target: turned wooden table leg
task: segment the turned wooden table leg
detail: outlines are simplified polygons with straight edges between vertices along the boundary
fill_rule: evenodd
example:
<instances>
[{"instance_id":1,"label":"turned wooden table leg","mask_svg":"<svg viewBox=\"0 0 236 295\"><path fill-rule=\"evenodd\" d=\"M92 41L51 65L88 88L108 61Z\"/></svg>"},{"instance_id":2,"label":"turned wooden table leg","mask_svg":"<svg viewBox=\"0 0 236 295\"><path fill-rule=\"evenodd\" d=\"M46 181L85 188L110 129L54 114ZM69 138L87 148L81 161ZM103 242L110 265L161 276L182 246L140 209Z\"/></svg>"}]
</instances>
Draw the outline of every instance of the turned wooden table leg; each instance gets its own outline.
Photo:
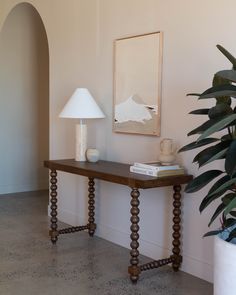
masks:
<instances>
[{"instance_id":1,"label":"turned wooden table leg","mask_svg":"<svg viewBox=\"0 0 236 295\"><path fill-rule=\"evenodd\" d=\"M88 231L90 236L93 236L96 228L95 220L94 215L95 217L95 205L94 207L95 201L95 193L94 195L95 190L94 186L95 186L94 178L89 178L89 182L88 183L89 187L88 189L89 193L88 196L88 217L89 215L88 222L88 227L89 227Z\"/></svg>"},{"instance_id":2,"label":"turned wooden table leg","mask_svg":"<svg viewBox=\"0 0 236 295\"><path fill-rule=\"evenodd\" d=\"M173 246L173 250L172 248L173 256L172 254L173 260L172 267L174 271L178 271L182 261L182 257L180 254L180 246L181 228L181 224L180 226L181 220L181 195L180 190L181 192L181 187L180 185L176 185L172 188L174 189L173 200L174 198L173 205L174 209L173 210L173 235L173 240L172 244Z\"/></svg>"},{"instance_id":3,"label":"turned wooden table leg","mask_svg":"<svg viewBox=\"0 0 236 295\"><path fill-rule=\"evenodd\" d=\"M131 192L131 211L130 209L131 217L130 219L131 223L131 228L130 226L131 232L131 236L130 234L131 242L130 244L131 248L130 254L131 256L130 261L130 265L128 269L129 275L130 273L130 278L133 283L136 283L139 277L140 271L141 273L138 263L139 265L139 253L138 249L139 245L138 241L139 237L138 230L139 232L139 224L138 226L139 220L139 215L138 217L139 211L140 211L138 207L139 205L139 199L138 199L140 194L138 189L134 188L133 188Z\"/></svg>"},{"instance_id":4,"label":"turned wooden table leg","mask_svg":"<svg viewBox=\"0 0 236 295\"><path fill-rule=\"evenodd\" d=\"M50 212L51 218L51 229L49 233L50 234L52 243L54 244L56 243L58 238L57 223L57 174L56 170L52 170L50 173L50 184L51 182L50 189L50 200L51 204L50 209L51 207L51 214Z\"/></svg>"}]
</instances>

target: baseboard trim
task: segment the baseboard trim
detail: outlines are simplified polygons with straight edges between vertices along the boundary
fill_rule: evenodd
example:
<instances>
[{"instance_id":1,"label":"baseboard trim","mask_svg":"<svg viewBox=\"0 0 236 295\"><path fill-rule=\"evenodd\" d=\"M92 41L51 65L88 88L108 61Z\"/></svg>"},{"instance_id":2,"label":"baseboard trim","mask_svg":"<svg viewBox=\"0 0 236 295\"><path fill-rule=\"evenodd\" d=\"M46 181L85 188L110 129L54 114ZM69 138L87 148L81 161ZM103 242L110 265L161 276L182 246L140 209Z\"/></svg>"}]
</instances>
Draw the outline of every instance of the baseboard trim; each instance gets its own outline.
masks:
<instances>
[{"instance_id":1,"label":"baseboard trim","mask_svg":"<svg viewBox=\"0 0 236 295\"><path fill-rule=\"evenodd\" d=\"M183 262L181 268L181 270L192 275L200 278L207 281L212 282L213 280L213 266L208 263L187 255L183 254ZM95 235L109 241L129 249L130 239L130 233L125 232L104 224L97 223L97 227ZM167 257L171 255L171 249L165 248L153 241L145 240L141 238L139 239L140 245L139 250L141 254L151 258L152 259L159 259L163 257ZM60 221L67 223L73 226L84 225L87 221L74 213L67 210L58 210L58 217Z\"/></svg>"},{"instance_id":2,"label":"baseboard trim","mask_svg":"<svg viewBox=\"0 0 236 295\"><path fill-rule=\"evenodd\" d=\"M74 213L68 210L64 210L58 209L58 219L63 222L70 225L75 226L84 225L88 222L83 217L79 216L79 214L77 215ZM50 206L48 206L48 211L50 214Z\"/></svg>"},{"instance_id":3,"label":"baseboard trim","mask_svg":"<svg viewBox=\"0 0 236 295\"><path fill-rule=\"evenodd\" d=\"M21 192L34 191L48 189L48 181L42 181L38 183L24 184L16 184L0 185L0 194L5 194Z\"/></svg>"}]
</instances>

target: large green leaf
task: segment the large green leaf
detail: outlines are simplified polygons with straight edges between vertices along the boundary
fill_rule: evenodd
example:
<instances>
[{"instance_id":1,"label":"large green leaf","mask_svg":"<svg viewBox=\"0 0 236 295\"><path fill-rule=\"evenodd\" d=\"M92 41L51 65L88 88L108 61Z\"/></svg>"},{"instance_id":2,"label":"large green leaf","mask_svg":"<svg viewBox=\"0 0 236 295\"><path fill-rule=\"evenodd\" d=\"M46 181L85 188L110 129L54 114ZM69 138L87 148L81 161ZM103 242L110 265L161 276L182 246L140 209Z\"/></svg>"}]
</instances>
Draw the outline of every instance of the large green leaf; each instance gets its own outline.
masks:
<instances>
[{"instance_id":1,"label":"large green leaf","mask_svg":"<svg viewBox=\"0 0 236 295\"><path fill-rule=\"evenodd\" d=\"M236 208L236 194L234 194L234 197L231 201L226 207L224 212L225 216L232 210Z\"/></svg>"},{"instance_id":2,"label":"large green leaf","mask_svg":"<svg viewBox=\"0 0 236 295\"><path fill-rule=\"evenodd\" d=\"M199 166L200 167L213 161L218 159L222 159L225 156L226 152L227 151L230 144L230 141L224 141L212 146L211 146L203 150L197 154L193 160L193 162L198 162Z\"/></svg>"},{"instance_id":3,"label":"large green leaf","mask_svg":"<svg viewBox=\"0 0 236 295\"><path fill-rule=\"evenodd\" d=\"M215 160L222 159L223 159L227 151L227 148L226 148L222 150L218 150L218 151L213 148L215 147L210 147L206 149L205 149L197 154L194 158L193 161L193 163L195 163L197 162L199 166L199 168Z\"/></svg>"},{"instance_id":4,"label":"large green leaf","mask_svg":"<svg viewBox=\"0 0 236 295\"><path fill-rule=\"evenodd\" d=\"M229 147L226 157L225 164L225 168L226 172L230 175L233 175L236 171L236 140L234 140Z\"/></svg>"},{"instance_id":5,"label":"large green leaf","mask_svg":"<svg viewBox=\"0 0 236 295\"><path fill-rule=\"evenodd\" d=\"M202 237L207 237L215 235L219 235L218 234L223 232L224 230L225 229L220 229L218 230L210 231L203 235L205 236Z\"/></svg>"},{"instance_id":6,"label":"large green leaf","mask_svg":"<svg viewBox=\"0 0 236 295\"><path fill-rule=\"evenodd\" d=\"M206 109L199 109L191 111L189 114L200 115L208 115L208 113L210 109L208 108L204 108Z\"/></svg>"},{"instance_id":7,"label":"large green leaf","mask_svg":"<svg viewBox=\"0 0 236 295\"><path fill-rule=\"evenodd\" d=\"M236 228L234 229L230 232L229 237L225 240L228 242L229 242L234 238L236 238Z\"/></svg>"},{"instance_id":8,"label":"large green leaf","mask_svg":"<svg viewBox=\"0 0 236 295\"><path fill-rule=\"evenodd\" d=\"M234 217L236 218L236 211L231 211L230 214Z\"/></svg>"},{"instance_id":9,"label":"large green leaf","mask_svg":"<svg viewBox=\"0 0 236 295\"><path fill-rule=\"evenodd\" d=\"M199 208L200 213L204 212L202 211L204 210L214 201L220 197L221 197L224 192L216 194L209 196L207 195L202 201Z\"/></svg>"},{"instance_id":10,"label":"large green leaf","mask_svg":"<svg viewBox=\"0 0 236 295\"><path fill-rule=\"evenodd\" d=\"M186 135L190 136L196 134L201 134L205 131L207 130L212 126L218 122L220 120L212 119L210 120L209 120L205 122L201 125L191 131Z\"/></svg>"},{"instance_id":11,"label":"large green leaf","mask_svg":"<svg viewBox=\"0 0 236 295\"><path fill-rule=\"evenodd\" d=\"M225 96L229 96L234 97L236 96L236 86L228 84L224 85L214 86L208 89L202 93L199 97L199 99L214 98Z\"/></svg>"},{"instance_id":12,"label":"large green leaf","mask_svg":"<svg viewBox=\"0 0 236 295\"><path fill-rule=\"evenodd\" d=\"M221 203L217 208L214 213L208 225L209 227L219 215L219 214L223 212L226 206L224 203Z\"/></svg>"},{"instance_id":13,"label":"large green leaf","mask_svg":"<svg viewBox=\"0 0 236 295\"><path fill-rule=\"evenodd\" d=\"M230 81L219 76L215 74L213 79L212 86L216 86L230 84L232 83ZM226 104L231 105L231 97L229 96L218 96L220 97L216 97L217 103L217 104L221 103L225 103Z\"/></svg>"},{"instance_id":14,"label":"large green leaf","mask_svg":"<svg viewBox=\"0 0 236 295\"><path fill-rule=\"evenodd\" d=\"M201 167L212 162L216 160L224 159L227 152L228 148L223 149L225 150L220 151L206 161L199 164L199 167Z\"/></svg>"},{"instance_id":15,"label":"large green leaf","mask_svg":"<svg viewBox=\"0 0 236 295\"><path fill-rule=\"evenodd\" d=\"M213 194L212 196L212 192L213 192L230 179L231 178L227 175L224 176L216 181L202 201L199 208L200 212L201 212L211 203L218 198L227 191L227 188L223 191L219 193Z\"/></svg>"},{"instance_id":16,"label":"large green leaf","mask_svg":"<svg viewBox=\"0 0 236 295\"><path fill-rule=\"evenodd\" d=\"M220 103L210 109L208 113L209 118L211 119L215 119L222 118L222 116L224 116L228 114L233 113L233 109L227 104L223 103Z\"/></svg>"},{"instance_id":17,"label":"large green leaf","mask_svg":"<svg viewBox=\"0 0 236 295\"><path fill-rule=\"evenodd\" d=\"M196 141L193 142L188 144L181 148L178 152L182 152L190 150L204 146L214 142L219 141L219 139L217 138L207 138L203 139L204 140L198 142Z\"/></svg>"},{"instance_id":18,"label":"large green leaf","mask_svg":"<svg viewBox=\"0 0 236 295\"><path fill-rule=\"evenodd\" d=\"M209 196L211 196L215 194L219 193L232 188L232 185L236 183L236 177L233 178L227 181L220 186L215 190L210 193Z\"/></svg>"},{"instance_id":19,"label":"large green leaf","mask_svg":"<svg viewBox=\"0 0 236 295\"><path fill-rule=\"evenodd\" d=\"M226 141L231 140L232 142L232 135L230 134L225 134L227 135L223 135L221 138L221 141Z\"/></svg>"},{"instance_id":20,"label":"large green leaf","mask_svg":"<svg viewBox=\"0 0 236 295\"><path fill-rule=\"evenodd\" d=\"M217 189L226 182L230 180L231 179L229 175L224 175L223 177L218 179L212 186L208 192L208 195L213 195L211 194L217 190L215 189Z\"/></svg>"},{"instance_id":21,"label":"large green leaf","mask_svg":"<svg viewBox=\"0 0 236 295\"><path fill-rule=\"evenodd\" d=\"M234 113L232 114L230 114L224 117L208 128L204 131L197 141L199 141L218 131L219 131L226 127L231 123L236 120L236 114Z\"/></svg>"},{"instance_id":22,"label":"large green leaf","mask_svg":"<svg viewBox=\"0 0 236 295\"><path fill-rule=\"evenodd\" d=\"M225 220L223 224L224 228L228 228L236 224L236 219L232 218L229 218Z\"/></svg>"},{"instance_id":23,"label":"large green leaf","mask_svg":"<svg viewBox=\"0 0 236 295\"><path fill-rule=\"evenodd\" d=\"M217 73L215 74L214 75L212 83L212 86L216 86L230 84L232 83L230 81L226 79L221 77L222 76L217 75Z\"/></svg>"},{"instance_id":24,"label":"large green leaf","mask_svg":"<svg viewBox=\"0 0 236 295\"><path fill-rule=\"evenodd\" d=\"M232 82L236 82L236 71L234 70L223 70L218 72L217 71L216 75L224 79L228 80Z\"/></svg>"},{"instance_id":25,"label":"large green leaf","mask_svg":"<svg viewBox=\"0 0 236 295\"><path fill-rule=\"evenodd\" d=\"M236 194L234 193L229 193L225 195L222 197L222 202L227 206L236 196ZM230 212L232 210L231 208Z\"/></svg>"},{"instance_id":26,"label":"large green leaf","mask_svg":"<svg viewBox=\"0 0 236 295\"><path fill-rule=\"evenodd\" d=\"M200 96L202 94L196 93L188 93L187 96Z\"/></svg>"},{"instance_id":27,"label":"large green leaf","mask_svg":"<svg viewBox=\"0 0 236 295\"><path fill-rule=\"evenodd\" d=\"M234 56L222 46L218 44L216 47L220 50L223 55L232 63L234 69L236 69L236 60Z\"/></svg>"},{"instance_id":28,"label":"large green leaf","mask_svg":"<svg viewBox=\"0 0 236 295\"><path fill-rule=\"evenodd\" d=\"M232 100L230 96L219 96L221 97L217 97L216 100L217 102L215 103L219 104L221 103L228 104L230 106L232 102Z\"/></svg>"},{"instance_id":29,"label":"large green leaf","mask_svg":"<svg viewBox=\"0 0 236 295\"><path fill-rule=\"evenodd\" d=\"M211 181L218 176L223 173L222 171L218 170L210 170L201 174L188 183L186 187L185 188L185 192L190 193L191 193L195 192L199 190L209 183Z\"/></svg>"}]
</instances>

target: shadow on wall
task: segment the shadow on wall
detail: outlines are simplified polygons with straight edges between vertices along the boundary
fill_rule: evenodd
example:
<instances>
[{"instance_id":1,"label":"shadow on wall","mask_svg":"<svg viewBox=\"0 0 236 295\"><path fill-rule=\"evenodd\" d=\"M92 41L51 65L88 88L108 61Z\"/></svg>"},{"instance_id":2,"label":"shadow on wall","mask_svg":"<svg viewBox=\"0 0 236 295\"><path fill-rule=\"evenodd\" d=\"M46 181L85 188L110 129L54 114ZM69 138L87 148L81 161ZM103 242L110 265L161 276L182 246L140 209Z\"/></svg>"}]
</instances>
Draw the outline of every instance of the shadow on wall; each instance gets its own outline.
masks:
<instances>
[{"instance_id":1,"label":"shadow on wall","mask_svg":"<svg viewBox=\"0 0 236 295\"><path fill-rule=\"evenodd\" d=\"M40 16L34 7L30 4L26 3L16 5L9 14L3 26L0 36L0 87L1 91L0 100L0 164L0 194L34 190L48 188L48 175L43 166L43 160L49 158L49 57L48 42L45 29Z\"/></svg>"}]
</instances>

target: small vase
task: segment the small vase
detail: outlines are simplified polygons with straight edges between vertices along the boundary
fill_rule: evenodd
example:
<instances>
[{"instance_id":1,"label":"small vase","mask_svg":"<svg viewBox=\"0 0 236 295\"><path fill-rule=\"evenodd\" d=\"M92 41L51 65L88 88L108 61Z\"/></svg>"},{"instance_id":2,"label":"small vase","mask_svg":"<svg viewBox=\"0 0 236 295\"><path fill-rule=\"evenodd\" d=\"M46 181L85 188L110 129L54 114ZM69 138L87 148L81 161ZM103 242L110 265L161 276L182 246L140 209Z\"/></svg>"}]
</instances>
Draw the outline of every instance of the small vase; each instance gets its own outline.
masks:
<instances>
[{"instance_id":1,"label":"small vase","mask_svg":"<svg viewBox=\"0 0 236 295\"><path fill-rule=\"evenodd\" d=\"M86 154L87 160L90 162L97 162L99 159L99 151L96 149L87 149Z\"/></svg>"},{"instance_id":2,"label":"small vase","mask_svg":"<svg viewBox=\"0 0 236 295\"><path fill-rule=\"evenodd\" d=\"M168 138L164 138L160 143L160 152L159 159L162 165L169 165L173 163L176 157L175 155L175 151L176 149L172 139Z\"/></svg>"},{"instance_id":3,"label":"small vase","mask_svg":"<svg viewBox=\"0 0 236 295\"><path fill-rule=\"evenodd\" d=\"M162 165L169 165L173 163L175 159L176 158L174 154L168 154L168 155L160 153L159 157L159 161L160 161Z\"/></svg>"}]
</instances>

